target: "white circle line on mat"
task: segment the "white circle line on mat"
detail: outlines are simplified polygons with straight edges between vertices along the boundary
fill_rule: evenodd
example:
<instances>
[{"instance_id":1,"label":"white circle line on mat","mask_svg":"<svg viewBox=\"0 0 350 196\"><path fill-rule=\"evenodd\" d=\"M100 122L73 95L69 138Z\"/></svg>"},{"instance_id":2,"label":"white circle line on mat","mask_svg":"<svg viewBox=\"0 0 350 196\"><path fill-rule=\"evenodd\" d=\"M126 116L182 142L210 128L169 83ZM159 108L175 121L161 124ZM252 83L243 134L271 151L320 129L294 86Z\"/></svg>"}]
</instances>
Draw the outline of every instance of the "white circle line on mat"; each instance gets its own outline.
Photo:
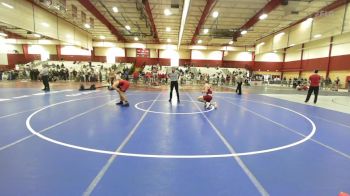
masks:
<instances>
[{"instance_id":1,"label":"white circle line on mat","mask_svg":"<svg viewBox=\"0 0 350 196\"><path fill-rule=\"evenodd\" d=\"M29 131L40 138L49 142L71 148L79 150L97 153L131 157L148 158L174 159L194 159L217 158L221 158L243 156L254 155L272 152L281 150L293 147L303 143L310 139L316 132L316 127L314 122L306 116L300 113L285 107L280 106L272 104L261 102L260 103L271 106L281 108L296 114L306 119L312 126L312 130L307 136L300 140L289 144L273 148L255 151L243 152L239 153L221 154L196 155L173 155L151 154L128 153L126 152L117 152L97 149L85 147L80 146L59 141L48 137L34 130L31 125L30 122L33 116L46 109L51 107L70 102L82 100L83 99L75 99L73 100L65 101L49 105L34 112L26 119L26 125ZM258 102L257 100L253 102Z\"/></svg>"},{"instance_id":2,"label":"white circle line on mat","mask_svg":"<svg viewBox=\"0 0 350 196\"><path fill-rule=\"evenodd\" d=\"M149 113L163 114L170 115L186 115L197 114L206 113L211 111L215 109L212 106L211 109L202 111L192 112L165 112L149 110L144 109L139 106L141 104L149 102L151 102L154 100L147 100L149 101L144 101L136 103L135 106L136 109L146 112L147 111ZM190 102L204 104L204 103L197 101L185 100L181 100L181 102ZM158 100L155 102L168 102L168 100ZM176 106L171 106L174 107ZM170 102L169 104L171 104Z\"/></svg>"}]
</instances>

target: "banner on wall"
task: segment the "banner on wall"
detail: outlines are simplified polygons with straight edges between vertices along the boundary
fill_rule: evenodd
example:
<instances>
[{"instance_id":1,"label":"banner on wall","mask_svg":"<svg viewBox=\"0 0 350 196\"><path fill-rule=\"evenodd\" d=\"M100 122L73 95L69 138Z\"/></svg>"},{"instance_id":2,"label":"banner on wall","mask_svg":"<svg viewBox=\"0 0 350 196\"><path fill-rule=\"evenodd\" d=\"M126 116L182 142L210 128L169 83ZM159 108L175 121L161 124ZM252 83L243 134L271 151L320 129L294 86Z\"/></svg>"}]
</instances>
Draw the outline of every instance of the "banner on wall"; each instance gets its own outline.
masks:
<instances>
[{"instance_id":1,"label":"banner on wall","mask_svg":"<svg viewBox=\"0 0 350 196\"><path fill-rule=\"evenodd\" d=\"M150 58L150 49L137 48L136 51L136 57L143 57Z\"/></svg>"}]
</instances>

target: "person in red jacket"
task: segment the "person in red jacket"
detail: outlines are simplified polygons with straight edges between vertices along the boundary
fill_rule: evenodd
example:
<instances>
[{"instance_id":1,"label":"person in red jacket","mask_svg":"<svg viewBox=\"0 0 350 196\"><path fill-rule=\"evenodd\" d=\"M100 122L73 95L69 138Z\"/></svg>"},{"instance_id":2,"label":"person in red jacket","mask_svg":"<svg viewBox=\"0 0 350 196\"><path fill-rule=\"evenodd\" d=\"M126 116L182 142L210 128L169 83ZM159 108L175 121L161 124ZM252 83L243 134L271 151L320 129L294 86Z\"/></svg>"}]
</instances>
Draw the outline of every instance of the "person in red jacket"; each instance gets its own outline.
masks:
<instances>
[{"instance_id":1,"label":"person in red jacket","mask_svg":"<svg viewBox=\"0 0 350 196\"><path fill-rule=\"evenodd\" d=\"M306 103L308 102L310 98L312 93L314 92L314 103L316 104L319 91L319 87L321 78L319 74L318 75L318 70L316 70L315 69L314 74L313 74L309 77L310 85L305 102Z\"/></svg>"},{"instance_id":2,"label":"person in red jacket","mask_svg":"<svg viewBox=\"0 0 350 196\"><path fill-rule=\"evenodd\" d=\"M129 102L128 101L125 93L128 88L129 88L130 84L127 80L118 79L114 82L113 87L118 93L120 97L120 102L116 103L116 105L127 106L129 106Z\"/></svg>"},{"instance_id":3,"label":"person in red jacket","mask_svg":"<svg viewBox=\"0 0 350 196\"><path fill-rule=\"evenodd\" d=\"M134 71L133 76L134 83L137 84L139 77L139 72L138 71Z\"/></svg>"}]
</instances>

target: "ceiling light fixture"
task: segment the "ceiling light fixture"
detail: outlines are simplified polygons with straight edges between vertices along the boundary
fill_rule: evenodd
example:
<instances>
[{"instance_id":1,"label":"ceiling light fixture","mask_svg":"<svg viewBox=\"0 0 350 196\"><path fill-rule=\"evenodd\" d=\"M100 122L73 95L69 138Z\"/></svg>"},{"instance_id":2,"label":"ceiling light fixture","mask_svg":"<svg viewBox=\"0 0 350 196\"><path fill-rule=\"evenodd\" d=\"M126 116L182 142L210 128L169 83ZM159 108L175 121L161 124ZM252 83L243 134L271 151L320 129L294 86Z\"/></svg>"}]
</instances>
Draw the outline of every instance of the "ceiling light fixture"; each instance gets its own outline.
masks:
<instances>
[{"instance_id":1,"label":"ceiling light fixture","mask_svg":"<svg viewBox=\"0 0 350 196\"><path fill-rule=\"evenodd\" d=\"M201 44L202 42L202 40L198 40L198 42L196 43Z\"/></svg>"},{"instance_id":2,"label":"ceiling light fixture","mask_svg":"<svg viewBox=\"0 0 350 196\"><path fill-rule=\"evenodd\" d=\"M323 36L321 34L317 34L313 36L315 37L313 38L319 38Z\"/></svg>"},{"instance_id":3,"label":"ceiling light fixture","mask_svg":"<svg viewBox=\"0 0 350 196\"><path fill-rule=\"evenodd\" d=\"M40 24L45 27L49 27L51 25L47 24L49 23L43 22Z\"/></svg>"},{"instance_id":4,"label":"ceiling light fixture","mask_svg":"<svg viewBox=\"0 0 350 196\"><path fill-rule=\"evenodd\" d=\"M244 30L242 32L241 30L241 35L244 35L248 33L246 32L248 31Z\"/></svg>"},{"instance_id":5,"label":"ceiling light fixture","mask_svg":"<svg viewBox=\"0 0 350 196\"><path fill-rule=\"evenodd\" d=\"M131 27L128 25L127 25L124 27L128 30L131 30Z\"/></svg>"},{"instance_id":6,"label":"ceiling light fixture","mask_svg":"<svg viewBox=\"0 0 350 196\"><path fill-rule=\"evenodd\" d=\"M285 32L282 32L276 35L277 36L281 36L285 35Z\"/></svg>"},{"instance_id":7,"label":"ceiling light fixture","mask_svg":"<svg viewBox=\"0 0 350 196\"><path fill-rule=\"evenodd\" d=\"M39 34L34 34L35 37L40 38L42 36Z\"/></svg>"},{"instance_id":8,"label":"ceiling light fixture","mask_svg":"<svg viewBox=\"0 0 350 196\"><path fill-rule=\"evenodd\" d=\"M105 36L100 35L102 36L98 37L103 40L105 39Z\"/></svg>"},{"instance_id":9,"label":"ceiling light fixture","mask_svg":"<svg viewBox=\"0 0 350 196\"><path fill-rule=\"evenodd\" d=\"M169 9L165 9L164 11L164 15L168 16L172 14L170 10Z\"/></svg>"},{"instance_id":10,"label":"ceiling light fixture","mask_svg":"<svg viewBox=\"0 0 350 196\"><path fill-rule=\"evenodd\" d=\"M0 36L7 37L8 35L6 33L2 32L0 32Z\"/></svg>"},{"instance_id":11,"label":"ceiling light fixture","mask_svg":"<svg viewBox=\"0 0 350 196\"><path fill-rule=\"evenodd\" d=\"M311 17L307 19L306 22L312 22L313 20L313 18Z\"/></svg>"},{"instance_id":12,"label":"ceiling light fixture","mask_svg":"<svg viewBox=\"0 0 350 196\"><path fill-rule=\"evenodd\" d=\"M219 14L219 12L218 11L214 11L212 15L214 18L217 18Z\"/></svg>"},{"instance_id":13,"label":"ceiling light fixture","mask_svg":"<svg viewBox=\"0 0 350 196\"><path fill-rule=\"evenodd\" d=\"M11 9L15 8L11 5L3 2L1 4L6 7Z\"/></svg>"},{"instance_id":14,"label":"ceiling light fixture","mask_svg":"<svg viewBox=\"0 0 350 196\"><path fill-rule=\"evenodd\" d=\"M183 36L186 23L187 18L188 18L191 0L184 0L183 3L182 9L181 20L179 28L178 39L177 50L180 50L180 46L182 41Z\"/></svg>"},{"instance_id":15,"label":"ceiling light fixture","mask_svg":"<svg viewBox=\"0 0 350 196\"><path fill-rule=\"evenodd\" d=\"M84 27L88 29L91 28L90 24L86 23L85 25L84 23Z\"/></svg>"},{"instance_id":16,"label":"ceiling light fixture","mask_svg":"<svg viewBox=\"0 0 350 196\"><path fill-rule=\"evenodd\" d=\"M259 19L262 20L266 19L268 16L267 14L263 14L259 16Z\"/></svg>"},{"instance_id":17,"label":"ceiling light fixture","mask_svg":"<svg viewBox=\"0 0 350 196\"><path fill-rule=\"evenodd\" d=\"M204 34L207 34L209 31L209 29L204 29L203 33L204 31Z\"/></svg>"},{"instance_id":18,"label":"ceiling light fixture","mask_svg":"<svg viewBox=\"0 0 350 196\"><path fill-rule=\"evenodd\" d=\"M170 32L171 30L171 28L170 27L166 27L166 32Z\"/></svg>"},{"instance_id":19,"label":"ceiling light fixture","mask_svg":"<svg viewBox=\"0 0 350 196\"><path fill-rule=\"evenodd\" d=\"M114 6L112 9L114 13L118 13L119 12L118 8Z\"/></svg>"},{"instance_id":20,"label":"ceiling light fixture","mask_svg":"<svg viewBox=\"0 0 350 196\"><path fill-rule=\"evenodd\" d=\"M265 42L263 42L257 45L259 47L265 45Z\"/></svg>"},{"instance_id":21,"label":"ceiling light fixture","mask_svg":"<svg viewBox=\"0 0 350 196\"><path fill-rule=\"evenodd\" d=\"M138 37L134 37L135 42L136 41L139 41L139 38Z\"/></svg>"}]
</instances>

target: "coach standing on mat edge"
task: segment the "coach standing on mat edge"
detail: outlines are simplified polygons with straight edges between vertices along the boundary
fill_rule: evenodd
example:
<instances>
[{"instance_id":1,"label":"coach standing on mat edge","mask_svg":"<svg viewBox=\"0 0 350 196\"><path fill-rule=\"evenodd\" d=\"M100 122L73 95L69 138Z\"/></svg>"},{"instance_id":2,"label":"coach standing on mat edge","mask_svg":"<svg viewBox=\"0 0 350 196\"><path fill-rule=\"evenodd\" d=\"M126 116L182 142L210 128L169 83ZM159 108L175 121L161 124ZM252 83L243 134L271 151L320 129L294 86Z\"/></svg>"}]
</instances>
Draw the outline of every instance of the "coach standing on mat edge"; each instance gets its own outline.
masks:
<instances>
[{"instance_id":1,"label":"coach standing on mat edge","mask_svg":"<svg viewBox=\"0 0 350 196\"><path fill-rule=\"evenodd\" d=\"M316 70L315 69L314 74L312 74L309 78L310 82L310 86L308 92L305 102L306 103L308 102L312 93L313 91L314 93L314 104L316 104L319 91L319 86L321 78L319 74L318 75L318 70Z\"/></svg>"},{"instance_id":2,"label":"coach standing on mat edge","mask_svg":"<svg viewBox=\"0 0 350 196\"><path fill-rule=\"evenodd\" d=\"M172 93L174 86L176 91L177 96L177 100L179 104L180 102L178 88L178 84L179 74L176 72L174 66L172 69L172 72L168 74L168 76L171 82L170 87L170 95L169 102L171 102L172 98Z\"/></svg>"},{"instance_id":3,"label":"coach standing on mat edge","mask_svg":"<svg viewBox=\"0 0 350 196\"><path fill-rule=\"evenodd\" d=\"M49 74L48 65L43 65L43 69L41 70L40 75L44 85L44 89L41 89L45 91L50 91L49 80Z\"/></svg>"}]
</instances>

